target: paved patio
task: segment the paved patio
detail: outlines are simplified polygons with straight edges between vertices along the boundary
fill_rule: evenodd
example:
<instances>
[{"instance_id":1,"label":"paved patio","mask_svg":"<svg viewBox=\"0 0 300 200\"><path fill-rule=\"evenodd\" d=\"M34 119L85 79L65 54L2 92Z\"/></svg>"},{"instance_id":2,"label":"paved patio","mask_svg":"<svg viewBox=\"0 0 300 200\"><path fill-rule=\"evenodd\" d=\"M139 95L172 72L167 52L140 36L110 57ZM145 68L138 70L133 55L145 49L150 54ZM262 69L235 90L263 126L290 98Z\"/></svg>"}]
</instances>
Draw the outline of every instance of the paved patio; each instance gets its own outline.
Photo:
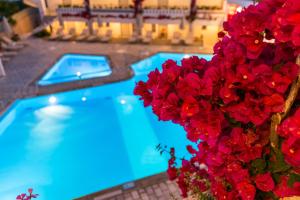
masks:
<instances>
[{"instance_id":1,"label":"paved patio","mask_svg":"<svg viewBox=\"0 0 300 200\"><path fill-rule=\"evenodd\" d=\"M178 46L156 45L128 44L119 44L87 43L65 42L58 42L48 41L41 39L32 38L28 40L29 46L20 51L18 55L4 65L7 75L6 77L0 78L0 113L4 111L11 103L17 99L30 97L64 91L87 87L105 84L127 79L133 76L133 72L129 66L139 60L147 57L158 52L210 53L209 49L200 48L195 46ZM36 85L36 81L65 53L73 53L92 54L105 55L110 58L113 73L110 76L48 86L42 87ZM164 173L143 179L130 184L117 186L108 190L102 191L83 197L77 200L102 200L106 199L115 200L123 199L130 200L159 200L180 199L179 191L175 183L168 181L166 175Z\"/></svg>"},{"instance_id":2,"label":"paved patio","mask_svg":"<svg viewBox=\"0 0 300 200\"><path fill-rule=\"evenodd\" d=\"M161 173L156 175L132 182L114 187L107 190L102 191L92 194L76 199L77 200L180 200L181 198L180 193L176 184L176 183L169 181L165 173Z\"/></svg>"}]
</instances>

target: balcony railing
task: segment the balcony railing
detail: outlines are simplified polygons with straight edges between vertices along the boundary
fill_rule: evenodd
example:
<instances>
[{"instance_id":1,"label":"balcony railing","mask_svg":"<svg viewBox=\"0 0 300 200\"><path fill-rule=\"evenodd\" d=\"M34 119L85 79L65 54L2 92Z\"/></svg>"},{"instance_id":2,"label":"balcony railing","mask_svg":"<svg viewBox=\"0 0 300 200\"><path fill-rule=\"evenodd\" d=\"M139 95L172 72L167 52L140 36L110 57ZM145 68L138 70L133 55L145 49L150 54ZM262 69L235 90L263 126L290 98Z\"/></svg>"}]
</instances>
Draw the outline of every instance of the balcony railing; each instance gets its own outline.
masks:
<instances>
[{"instance_id":1,"label":"balcony railing","mask_svg":"<svg viewBox=\"0 0 300 200\"><path fill-rule=\"evenodd\" d=\"M189 15L189 9L183 8L143 8L143 18L146 20L155 20L159 19L172 20L181 20L185 18L185 17ZM91 10L91 13L94 18L102 18L103 20L108 19L115 19L112 21L118 21L131 20L134 18L134 9L129 7L125 8L116 7L116 8L93 7ZM212 10L208 10L198 9L197 20L209 20L214 21L220 18L224 18L225 14L224 10L216 9ZM62 16L68 16L75 15L80 16L80 13L84 12L84 7L60 7L57 9L57 13Z\"/></svg>"},{"instance_id":2,"label":"balcony railing","mask_svg":"<svg viewBox=\"0 0 300 200\"><path fill-rule=\"evenodd\" d=\"M58 8L57 9L57 14L72 14L76 15L74 14L79 14L83 12L84 12L85 9L82 7L60 7Z\"/></svg>"},{"instance_id":3,"label":"balcony railing","mask_svg":"<svg viewBox=\"0 0 300 200\"><path fill-rule=\"evenodd\" d=\"M100 8L96 9L92 9L91 12L93 16L97 16L98 20L101 19L104 21L113 22L120 22L131 23L135 20L134 16L134 12L133 9L129 8L125 8L107 9Z\"/></svg>"},{"instance_id":4,"label":"balcony railing","mask_svg":"<svg viewBox=\"0 0 300 200\"><path fill-rule=\"evenodd\" d=\"M188 9L157 9L152 8L148 9L144 9L143 14L145 16L147 16L152 17L161 15L165 16L176 17L182 17L187 16L189 12Z\"/></svg>"}]
</instances>

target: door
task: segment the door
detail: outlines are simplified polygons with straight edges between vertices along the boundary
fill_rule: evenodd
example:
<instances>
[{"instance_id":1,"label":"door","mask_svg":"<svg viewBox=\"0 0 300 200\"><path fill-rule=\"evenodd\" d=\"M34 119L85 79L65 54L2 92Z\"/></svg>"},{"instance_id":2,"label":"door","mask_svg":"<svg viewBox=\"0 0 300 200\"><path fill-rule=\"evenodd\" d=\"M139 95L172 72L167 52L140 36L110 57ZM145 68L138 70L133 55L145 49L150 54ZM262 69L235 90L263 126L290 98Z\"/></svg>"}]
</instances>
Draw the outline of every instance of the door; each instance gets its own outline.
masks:
<instances>
[{"instance_id":1,"label":"door","mask_svg":"<svg viewBox=\"0 0 300 200\"><path fill-rule=\"evenodd\" d=\"M131 24L121 24L121 37L124 38L129 38L130 36L130 34Z\"/></svg>"},{"instance_id":2,"label":"door","mask_svg":"<svg viewBox=\"0 0 300 200\"><path fill-rule=\"evenodd\" d=\"M168 37L168 26L166 25L158 25L158 38L161 39L167 39Z\"/></svg>"}]
</instances>

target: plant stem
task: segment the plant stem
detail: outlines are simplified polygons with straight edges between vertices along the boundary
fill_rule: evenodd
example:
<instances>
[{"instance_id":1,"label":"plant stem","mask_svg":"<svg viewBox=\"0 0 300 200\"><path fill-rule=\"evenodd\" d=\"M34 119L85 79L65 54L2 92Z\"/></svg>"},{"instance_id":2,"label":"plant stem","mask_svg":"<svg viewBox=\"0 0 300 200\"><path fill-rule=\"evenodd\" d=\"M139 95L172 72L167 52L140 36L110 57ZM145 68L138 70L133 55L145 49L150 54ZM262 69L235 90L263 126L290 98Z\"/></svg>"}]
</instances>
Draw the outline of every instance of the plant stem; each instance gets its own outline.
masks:
<instances>
[{"instance_id":1,"label":"plant stem","mask_svg":"<svg viewBox=\"0 0 300 200\"><path fill-rule=\"evenodd\" d=\"M285 102L283 112L274 114L271 119L271 128L270 139L271 145L275 152L278 150L278 141L277 128L278 126L281 122L288 114L289 113L291 108L295 101L299 91L300 85L300 72L297 77L294 81L292 85L288 96ZM297 58L296 63L300 68L300 54Z\"/></svg>"}]
</instances>

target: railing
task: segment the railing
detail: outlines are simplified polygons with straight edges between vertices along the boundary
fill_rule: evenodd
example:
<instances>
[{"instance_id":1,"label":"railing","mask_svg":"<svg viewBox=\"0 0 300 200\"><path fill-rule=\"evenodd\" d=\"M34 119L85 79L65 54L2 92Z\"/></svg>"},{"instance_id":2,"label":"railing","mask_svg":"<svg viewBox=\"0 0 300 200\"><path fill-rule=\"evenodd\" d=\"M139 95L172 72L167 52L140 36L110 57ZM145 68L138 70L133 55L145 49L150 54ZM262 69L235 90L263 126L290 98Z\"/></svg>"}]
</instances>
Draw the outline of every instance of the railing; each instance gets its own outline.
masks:
<instances>
[{"instance_id":1,"label":"railing","mask_svg":"<svg viewBox=\"0 0 300 200\"><path fill-rule=\"evenodd\" d=\"M152 17L156 16L160 16L160 15L164 16L177 17L183 17L188 15L189 11L186 9L157 9L151 8L149 9L144 9L143 15L146 16Z\"/></svg>"},{"instance_id":2,"label":"railing","mask_svg":"<svg viewBox=\"0 0 300 200\"><path fill-rule=\"evenodd\" d=\"M85 9L82 7L59 7L61 8L57 8L57 14L77 14L82 13Z\"/></svg>"},{"instance_id":3,"label":"railing","mask_svg":"<svg viewBox=\"0 0 300 200\"><path fill-rule=\"evenodd\" d=\"M133 17L134 13L133 9L128 8L120 9L122 8L112 9L107 9L99 8L97 9L92 9L91 11L92 15L103 16L105 19L105 16L110 17L118 18L116 17L120 16L119 17L122 18L121 16L124 16Z\"/></svg>"},{"instance_id":4,"label":"railing","mask_svg":"<svg viewBox=\"0 0 300 200\"><path fill-rule=\"evenodd\" d=\"M166 19L182 19L189 15L189 10L184 8L175 8L177 9L172 8L168 9L169 8L144 8L143 13L143 19L160 19L158 18ZM97 8L95 7L91 9L92 16L97 17L104 18L102 19L108 18L112 18L116 20L119 19L121 21L125 19L130 19L134 18L134 10L131 8L107 8L99 7ZM224 10L205 10L199 9L197 15L197 20L208 20L215 21L219 19L223 19L225 15ZM59 7L57 10L57 14L64 16L65 15L78 15L84 11L84 7Z\"/></svg>"},{"instance_id":5,"label":"railing","mask_svg":"<svg viewBox=\"0 0 300 200\"><path fill-rule=\"evenodd\" d=\"M226 15L224 11L222 10L210 11L202 10L204 11L198 10L196 18L196 20L214 21L220 21L221 19L221 21L225 19L226 17Z\"/></svg>"},{"instance_id":6,"label":"railing","mask_svg":"<svg viewBox=\"0 0 300 200\"><path fill-rule=\"evenodd\" d=\"M96 12L107 13L107 12L112 13L110 12L117 13L129 13L134 12L134 10L130 8L94 8L93 7L92 12Z\"/></svg>"}]
</instances>

